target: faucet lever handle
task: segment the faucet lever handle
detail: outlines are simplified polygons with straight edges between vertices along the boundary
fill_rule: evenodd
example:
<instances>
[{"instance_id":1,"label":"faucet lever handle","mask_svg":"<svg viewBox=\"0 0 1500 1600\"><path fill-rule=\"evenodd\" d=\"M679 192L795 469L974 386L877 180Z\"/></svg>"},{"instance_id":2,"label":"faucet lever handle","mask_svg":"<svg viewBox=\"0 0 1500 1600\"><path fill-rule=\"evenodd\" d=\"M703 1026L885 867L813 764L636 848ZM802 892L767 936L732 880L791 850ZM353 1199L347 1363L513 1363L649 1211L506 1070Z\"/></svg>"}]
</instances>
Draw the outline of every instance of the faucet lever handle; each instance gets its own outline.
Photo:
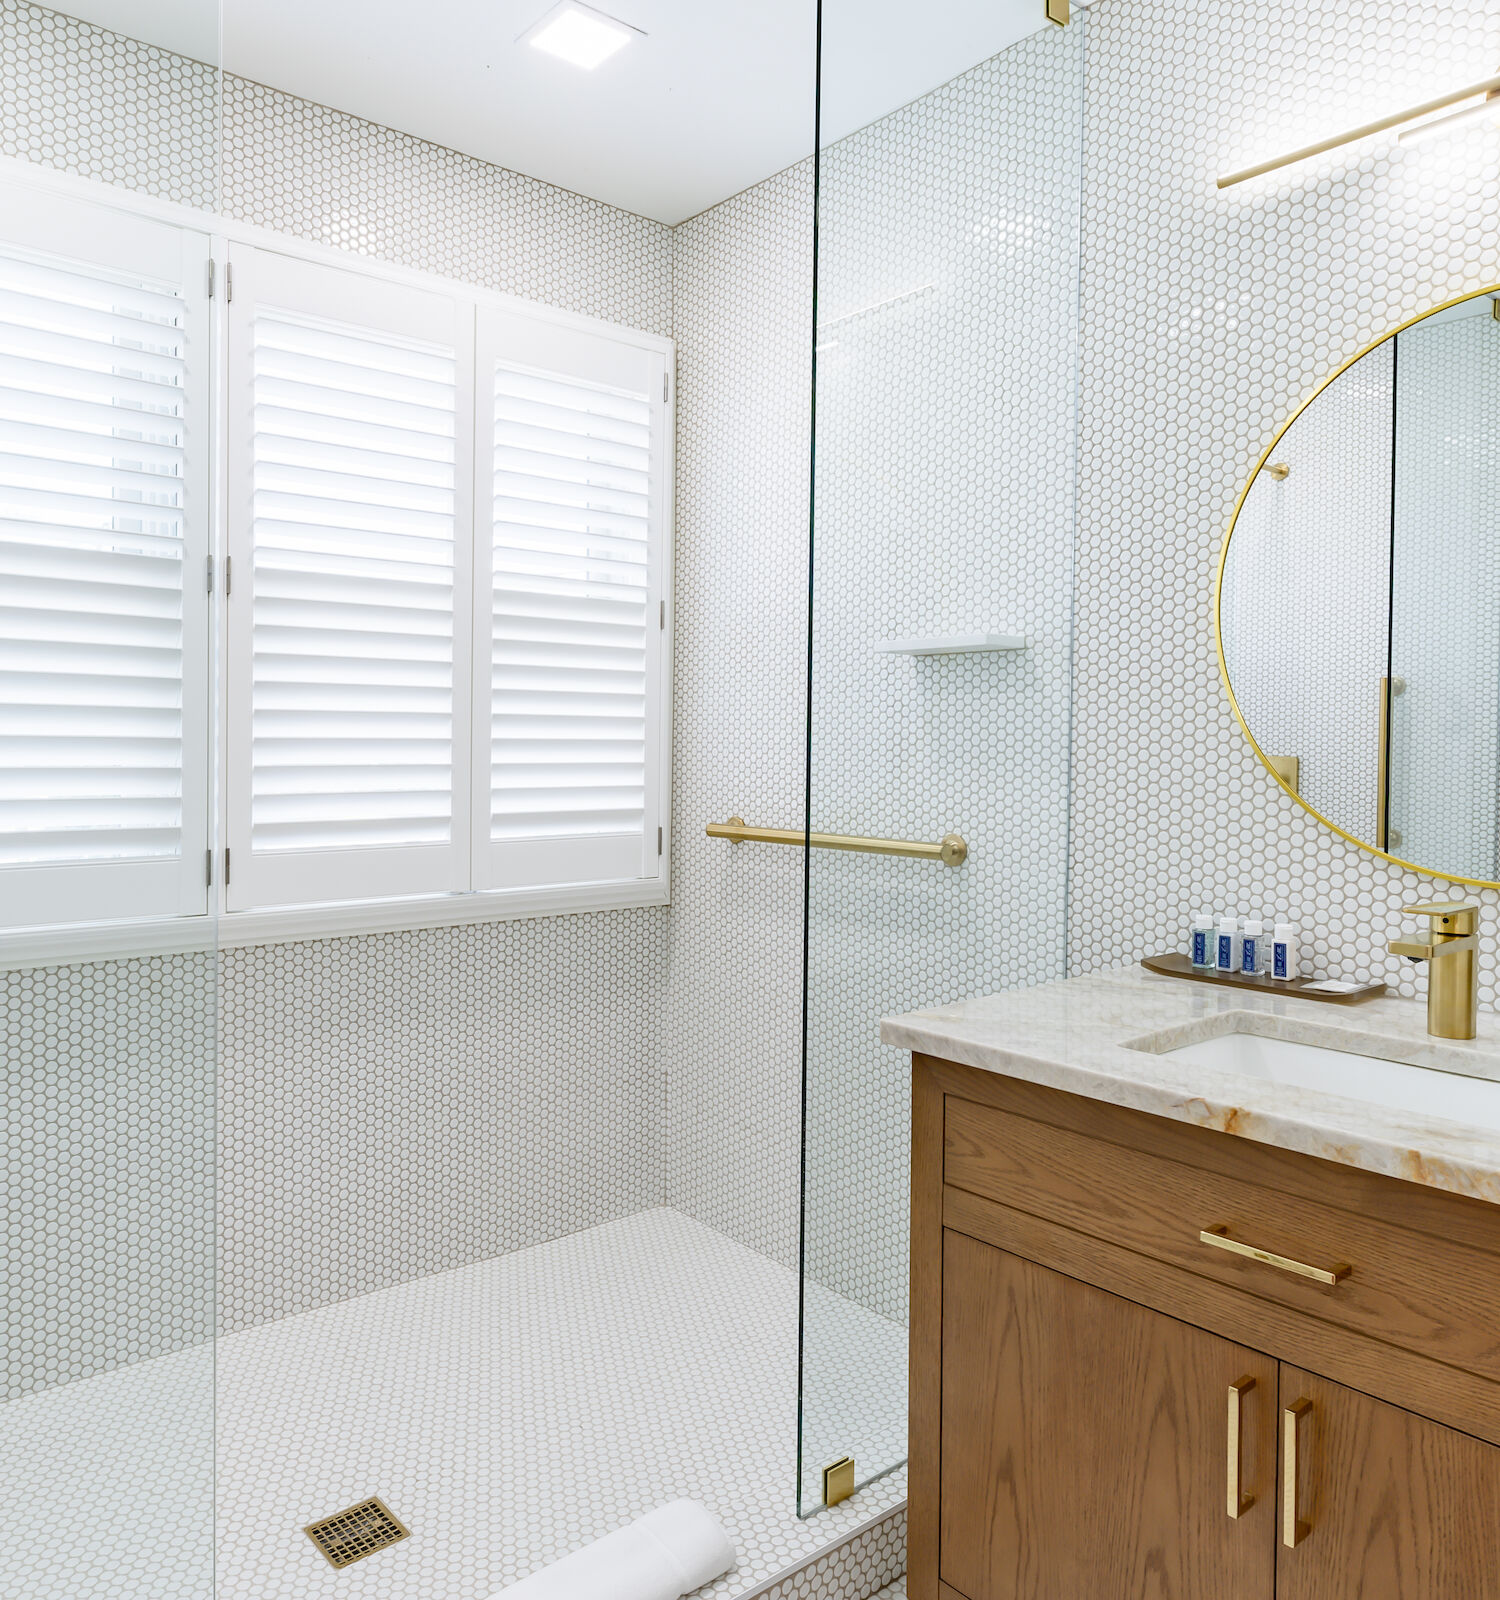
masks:
<instances>
[{"instance_id":1,"label":"faucet lever handle","mask_svg":"<svg viewBox=\"0 0 1500 1600\"><path fill-rule=\"evenodd\" d=\"M1434 936L1458 936L1475 933L1477 926L1477 918L1480 908L1476 903L1452 900L1407 904L1402 910L1413 915L1425 915L1431 919L1431 931Z\"/></svg>"}]
</instances>

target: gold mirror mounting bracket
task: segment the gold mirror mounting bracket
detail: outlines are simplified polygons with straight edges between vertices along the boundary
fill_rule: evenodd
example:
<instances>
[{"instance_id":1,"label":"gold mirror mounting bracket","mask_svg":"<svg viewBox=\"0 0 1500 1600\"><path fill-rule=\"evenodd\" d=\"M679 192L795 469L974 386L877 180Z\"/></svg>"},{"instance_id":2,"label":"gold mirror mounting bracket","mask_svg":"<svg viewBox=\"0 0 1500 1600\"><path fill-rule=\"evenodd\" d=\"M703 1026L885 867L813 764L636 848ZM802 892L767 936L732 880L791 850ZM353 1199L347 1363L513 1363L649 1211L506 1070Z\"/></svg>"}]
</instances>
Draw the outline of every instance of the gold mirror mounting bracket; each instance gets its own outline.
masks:
<instances>
[{"instance_id":1,"label":"gold mirror mounting bracket","mask_svg":"<svg viewBox=\"0 0 1500 1600\"><path fill-rule=\"evenodd\" d=\"M1048 21L1060 26L1067 26L1070 21L1070 0L1045 0L1045 14Z\"/></svg>"}]
</instances>

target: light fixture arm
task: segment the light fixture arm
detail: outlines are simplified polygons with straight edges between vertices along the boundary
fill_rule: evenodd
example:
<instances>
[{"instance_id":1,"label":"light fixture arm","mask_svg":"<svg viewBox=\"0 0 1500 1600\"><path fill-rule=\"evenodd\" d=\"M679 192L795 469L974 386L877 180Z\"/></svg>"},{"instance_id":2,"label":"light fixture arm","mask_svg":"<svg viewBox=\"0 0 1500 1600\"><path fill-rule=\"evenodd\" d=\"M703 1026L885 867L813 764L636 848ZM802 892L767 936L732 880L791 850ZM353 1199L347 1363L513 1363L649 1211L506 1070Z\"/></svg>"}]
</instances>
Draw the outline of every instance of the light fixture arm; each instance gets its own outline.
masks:
<instances>
[{"instance_id":1,"label":"light fixture arm","mask_svg":"<svg viewBox=\"0 0 1500 1600\"><path fill-rule=\"evenodd\" d=\"M1216 186L1221 190L1324 153L1468 100L1500 90L1500 74L1490 78L1279 157L1219 178Z\"/></svg>"}]
</instances>

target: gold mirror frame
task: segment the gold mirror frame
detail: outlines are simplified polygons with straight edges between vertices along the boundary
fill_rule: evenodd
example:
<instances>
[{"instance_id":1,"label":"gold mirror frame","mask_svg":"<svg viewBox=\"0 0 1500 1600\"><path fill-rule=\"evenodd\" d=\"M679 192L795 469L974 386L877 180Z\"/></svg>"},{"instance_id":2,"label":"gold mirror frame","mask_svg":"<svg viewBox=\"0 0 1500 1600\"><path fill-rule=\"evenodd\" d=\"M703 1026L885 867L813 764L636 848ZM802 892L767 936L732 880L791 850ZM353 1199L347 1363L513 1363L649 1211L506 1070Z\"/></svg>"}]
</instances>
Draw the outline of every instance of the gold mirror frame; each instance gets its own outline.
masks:
<instances>
[{"instance_id":1,"label":"gold mirror frame","mask_svg":"<svg viewBox=\"0 0 1500 1600\"><path fill-rule=\"evenodd\" d=\"M1231 542L1251 489L1292 427L1325 392L1366 355L1430 317L1475 299L1500 296L1500 284L1493 284L1430 307L1366 345L1318 385L1281 426L1257 462L1238 497L1223 543L1216 573L1214 601L1215 644L1221 678L1235 719L1254 753L1278 786L1315 820L1352 845L1393 864L1429 878L1483 888L1500 888L1500 881L1465 877L1408 861L1349 833L1306 802L1257 742L1242 713L1233 688L1224 653L1222 618L1224 578Z\"/></svg>"}]
</instances>

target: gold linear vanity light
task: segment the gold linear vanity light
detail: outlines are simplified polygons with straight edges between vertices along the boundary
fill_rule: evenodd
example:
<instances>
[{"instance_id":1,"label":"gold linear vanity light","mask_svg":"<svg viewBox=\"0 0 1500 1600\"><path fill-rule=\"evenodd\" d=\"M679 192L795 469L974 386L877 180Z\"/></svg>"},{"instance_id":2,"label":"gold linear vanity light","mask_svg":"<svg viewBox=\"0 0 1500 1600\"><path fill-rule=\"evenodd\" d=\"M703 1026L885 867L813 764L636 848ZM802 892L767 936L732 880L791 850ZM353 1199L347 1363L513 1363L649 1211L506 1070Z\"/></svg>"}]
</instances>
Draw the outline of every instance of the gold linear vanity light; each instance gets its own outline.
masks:
<instances>
[{"instance_id":1,"label":"gold linear vanity light","mask_svg":"<svg viewBox=\"0 0 1500 1600\"><path fill-rule=\"evenodd\" d=\"M1481 103L1418 129L1411 129L1406 137L1422 137L1447 129L1457 122L1500 112L1500 103L1493 106L1489 103L1500 98L1500 74L1490 78L1246 169L1219 177L1216 185L1221 190L1400 126L1472 100Z\"/></svg>"}]
</instances>

